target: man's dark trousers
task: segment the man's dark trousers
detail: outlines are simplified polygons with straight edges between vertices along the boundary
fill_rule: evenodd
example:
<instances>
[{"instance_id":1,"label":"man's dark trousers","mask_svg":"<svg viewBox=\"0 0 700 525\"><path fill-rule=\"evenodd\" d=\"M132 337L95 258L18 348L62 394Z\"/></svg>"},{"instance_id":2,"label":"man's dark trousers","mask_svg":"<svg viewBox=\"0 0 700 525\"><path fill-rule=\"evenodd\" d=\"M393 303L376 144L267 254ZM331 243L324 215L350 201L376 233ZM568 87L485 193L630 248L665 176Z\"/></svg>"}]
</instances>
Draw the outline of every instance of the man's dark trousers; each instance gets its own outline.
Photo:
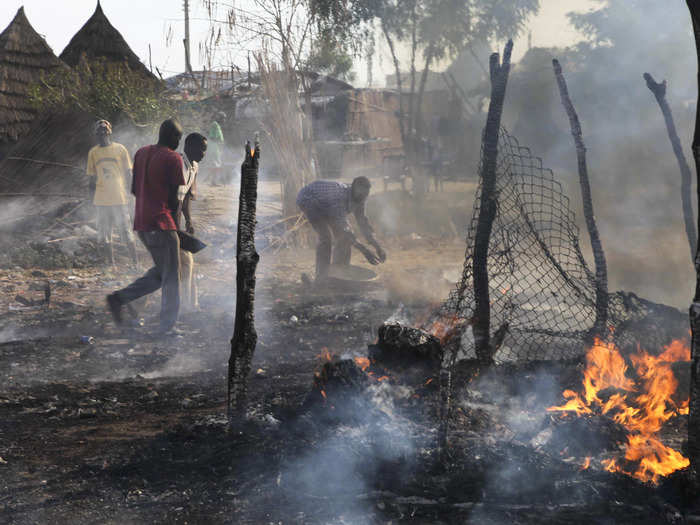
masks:
<instances>
[{"instance_id":1,"label":"man's dark trousers","mask_svg":"<svg viewBox=\"0 0 700 525\"><path fill-rule=\"evenodd\" d=\"M162 294L160 320L160 329L164 331L170 330L176 323L180 304L179 289L180 245L176 230L164 231L138 232L139 238L151 255L155 265L143 276L125 288L115 293L123 305L162 288Z\"/></svg>"},{"instance_id":2,"label":"man's dark trousers","mask_svg":"<svg viewBox=\"0 0 700 525\"><path fill-rule=\"evenodd\" d=\"M352 242L352 236L336 222L321 218L314 218L313 220L309 219L310 224L319 236L319 243L316 250L316 279L322 279L327 277L331 259L331 252L333 256L333 263L339 265L350 265ZM333 240L335 240L335 246L333 246Z\"/></svg>"}]
</instances>

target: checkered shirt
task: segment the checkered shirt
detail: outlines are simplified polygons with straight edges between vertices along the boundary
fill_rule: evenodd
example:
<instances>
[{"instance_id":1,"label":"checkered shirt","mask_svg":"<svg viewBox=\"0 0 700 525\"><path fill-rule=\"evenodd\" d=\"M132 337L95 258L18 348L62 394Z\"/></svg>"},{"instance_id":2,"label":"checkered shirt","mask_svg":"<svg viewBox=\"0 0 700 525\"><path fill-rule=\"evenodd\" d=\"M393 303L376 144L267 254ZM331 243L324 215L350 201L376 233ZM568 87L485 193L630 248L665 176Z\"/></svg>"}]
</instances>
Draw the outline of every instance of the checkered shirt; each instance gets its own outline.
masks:
<instances>
[{"instance_id":1,"label":"checkered shirt","mask_svg":"<svg viewBox=\"0 0 700 525\"><path fill-rule=\"evenodd\" d=\"M352 211L351 206L351 187L345 184L333 181L318 180L311 183L300 190L296 201L298 206L305 214L309 220L328 220L340 223L345 223L347 215Z\"/></svg>"}]
</instances>

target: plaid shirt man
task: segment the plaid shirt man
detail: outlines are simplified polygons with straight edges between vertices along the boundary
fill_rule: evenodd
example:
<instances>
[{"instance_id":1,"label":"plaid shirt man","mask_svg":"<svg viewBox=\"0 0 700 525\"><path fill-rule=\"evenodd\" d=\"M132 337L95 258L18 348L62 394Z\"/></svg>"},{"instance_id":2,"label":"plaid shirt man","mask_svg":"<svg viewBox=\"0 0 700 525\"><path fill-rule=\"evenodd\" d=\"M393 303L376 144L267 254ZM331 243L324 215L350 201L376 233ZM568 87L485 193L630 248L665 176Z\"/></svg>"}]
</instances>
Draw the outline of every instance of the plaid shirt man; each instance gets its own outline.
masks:
<instances>
[{"instance_id":1,"label":"plaid shirt man","mask_svg":"<svg viewBox=\"0 0 700 525\"><path fill-rule=\"evenodd\" d=\"M330 221L333 225L342 230L348 230L349 226L346 219L347 214L359 211L352 208L351 195L351 186L333 181L317 180L302 188L297 197L297 204L310 221L323 220Z\"/></svg>"}]
</instances>

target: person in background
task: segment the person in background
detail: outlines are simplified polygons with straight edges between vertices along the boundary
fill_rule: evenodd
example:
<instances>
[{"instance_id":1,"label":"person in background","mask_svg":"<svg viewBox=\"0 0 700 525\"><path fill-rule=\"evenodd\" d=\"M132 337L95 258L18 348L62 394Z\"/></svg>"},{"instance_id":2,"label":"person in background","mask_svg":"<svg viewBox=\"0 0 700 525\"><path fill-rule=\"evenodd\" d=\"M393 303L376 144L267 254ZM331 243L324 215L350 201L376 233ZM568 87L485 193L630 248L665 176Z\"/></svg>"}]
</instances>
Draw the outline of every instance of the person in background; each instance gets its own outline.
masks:
<instances>
[{"instance_id":1,"label":"person in background","mask_svg":"<svg viewBox=\"0 0 700 525\"><path fill-rule=\"evenodd\" d=\"M227 180L223 163L224 141L223 133L220 124L215 118L210 125L208 137L210 148L210 152L208 164L211 163L211 175L210 180L213 185L225 184ZM223 112L216 113L216 118L222 121L226 118Z\"/></svg>"},{"instance_id":2,"label":"person in background","mask_svg":"<svg viewBox=\"0 0 700 525\"><path fill-rule=\"evenodd\" d=\"M131 160L127 149L121 144L112 141L112 126L107 120L99 120L95 126L95 132L98 142L88 153L86 173L90 179L91 192L94 196L93 201L97 211L98 239L108 246L111 263L115 264L112 232L116 228L122 241L127 245L134 267L138 264L135 245L128 225L129 219L129 214L127 210L127 187L131 180Z\"/></svg>"},{"instance_id":3,"label":"person in background","mask_svg":"<svg viewBox=\"0 0 700 525\"><path fill-rule=\"evenodd\" d=\"M174 205L175 209L174 215L177 228L181 228L181 220L184 216L185 224L185 231L189 234L195 234L190 212L190 202L196 199L196 180L198 172L198 164L205 156L207 149L207 138L199 133L191 133L185 139L183 160L184 164L185 184L177 188L177 201ZM191 310L199 309L196 281L193 277L194 269L194 261L192 252L180 249L180 276L182 303Z\"/></svg>"},{"instance_id":4,"label":"person in background","mask_svg":"<svg viewBox=\"0 0 700 525\"><path fill-rule=\"evenodd\" d=\"M134 229L152 257L154 265L146 274L128 286L107 296L107 304L117 325L122 323L122 307L134 300L158 290L162 290L159 334L178 334L176 327L180 303L179 285L180 257L180 243L172 211L169 206L171 196L176 194L179 187L186 184L182 157L176 151L183 133L182 125L176 119L167 119L160 125L158 144L143 147L136 152L134 160L132 191L136 199Z\"/></svg>"},{"instance_id":5,"label":"person in background","mask_svg":"<svg viewBox=\"0 0 700 525\"><path fill-rule=\"evenodd\" d=\"M319 236L319 242L316 252L316 282L323 282L327 277L332 255L334 264L349 266L352 246L357 248L364 256L369 263L375 265L386 260L386 253L375 239L372 228L365 214L365 204L370 192L371 182L365 177L356 177L350 186L334 181L317 180L304 187L299 191L296 202ZM366 239L376 249L376 255L368 248L358 241L347 220L347 215L353 213L360 229Z\"/></svg>"}]
</instances>

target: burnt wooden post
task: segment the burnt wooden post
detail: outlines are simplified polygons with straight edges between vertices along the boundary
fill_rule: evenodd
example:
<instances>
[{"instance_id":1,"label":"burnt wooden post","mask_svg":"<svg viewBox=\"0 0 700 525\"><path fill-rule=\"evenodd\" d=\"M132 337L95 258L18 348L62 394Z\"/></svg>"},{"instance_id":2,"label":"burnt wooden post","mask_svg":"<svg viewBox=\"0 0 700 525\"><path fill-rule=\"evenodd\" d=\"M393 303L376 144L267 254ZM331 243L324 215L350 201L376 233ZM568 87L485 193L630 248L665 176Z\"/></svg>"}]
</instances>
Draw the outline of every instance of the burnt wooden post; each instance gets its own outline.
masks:
<instances>
[{"instance_id":1,"label":"burnt wooden post","mask_svg":"<svg viewBox=\"0 0 700 525\"><path fill-rule=\"evenodd\" d=\"M255 273L259 257L255 247L256 206L257 194L258 170L260 154L260 147L256 138L254 150L251 151L250 141L246 145L246 156L241 168L241 176L237 232L236 259L237 263L236 288L236 305L234 331L231 341L231 351L228 367L228 391L227 402L229 419L245 416L247 391L247 379L250 371L253 354L257 343L257 335L254 324L254 302L256 278Z\"/></svg>"},{"instance_id":2,"label":"burnt wooden post","mask_svg":"<svg viewBox=\"0 0 700 525\"><path fill-rule=\"evenodd\" d=\"M608 296L607 265L594 214L590 184L587 170L586 149L582 136L582 131L579 119L569 95L568 90L559 61L553 58L552 63L560 94L562 103L569 119L577 153L579 180L582 194L583 212L591 243L595 263L596 285L596 298L595 302L596 318L591 335L605 336L608 314Z\"/></svg>"},{"instance_id":3,"label":"burnt wooden post","mask_svg":"<svg viewBox=\"0 0 700 525\"><path fill-rule=\"evenodd\" d=\"M696 286L693 301L690 307L691 343L691 379L688 429L688 451L690 463L691 475L694 485L698 484L697 473L700 466L700 333L700 251L698 251L696 242L696 250L694 261L696 272ZM686 0L691 16L698 58L700 61L700 2L696 0ZM700 95L696 108L696 118L692 150L696 168L696 177L700 177ZM700 184L697 184L698 198L700 203ZM698 85L700 88L700 67L698 73ZM699 217L698 231L700 229L700 212Z\"/></svg>"},{"instance_id":4,"label":"burnt wooden post","mask_svg":"<svg viewBox=\"0 0 700 525\"><path fill-rule=\"evenodd\" d=\"M652 92L656 99L662 112L671 144L678 163L681 175L681 197L683 214L686 233L690 248L691 260L695 257L697 238L694 221L691 193L691 171L683 151L680 139L678 136L670 107L665 97L666 93L667 84L666 80L658 84L649 73L644 73L643 77L649 90Z\"/></svg>"},{"instance_id":5,"label":"burnt wooden post","mask_svg":"<svg viewBox=\"0 0 700 525\"><path fill-rule=\"evenodd\" d=\"M491 96L487 118L482 140L483 146L483 157L481 165L481 185L480 205L475 237L472 263L475 303L473 329L476 357L485 364L490 364L493 360L493 355L496 349L492 347L490 339L490 310L488 260L489 243L493 224L497 211L498 196L496 191L497 163L499 135L501 119L510 66L510 61L513 44L511 39L505 46L502 64L497 53L493 53L490 57Z\"/></svg>"}]
</instances>

